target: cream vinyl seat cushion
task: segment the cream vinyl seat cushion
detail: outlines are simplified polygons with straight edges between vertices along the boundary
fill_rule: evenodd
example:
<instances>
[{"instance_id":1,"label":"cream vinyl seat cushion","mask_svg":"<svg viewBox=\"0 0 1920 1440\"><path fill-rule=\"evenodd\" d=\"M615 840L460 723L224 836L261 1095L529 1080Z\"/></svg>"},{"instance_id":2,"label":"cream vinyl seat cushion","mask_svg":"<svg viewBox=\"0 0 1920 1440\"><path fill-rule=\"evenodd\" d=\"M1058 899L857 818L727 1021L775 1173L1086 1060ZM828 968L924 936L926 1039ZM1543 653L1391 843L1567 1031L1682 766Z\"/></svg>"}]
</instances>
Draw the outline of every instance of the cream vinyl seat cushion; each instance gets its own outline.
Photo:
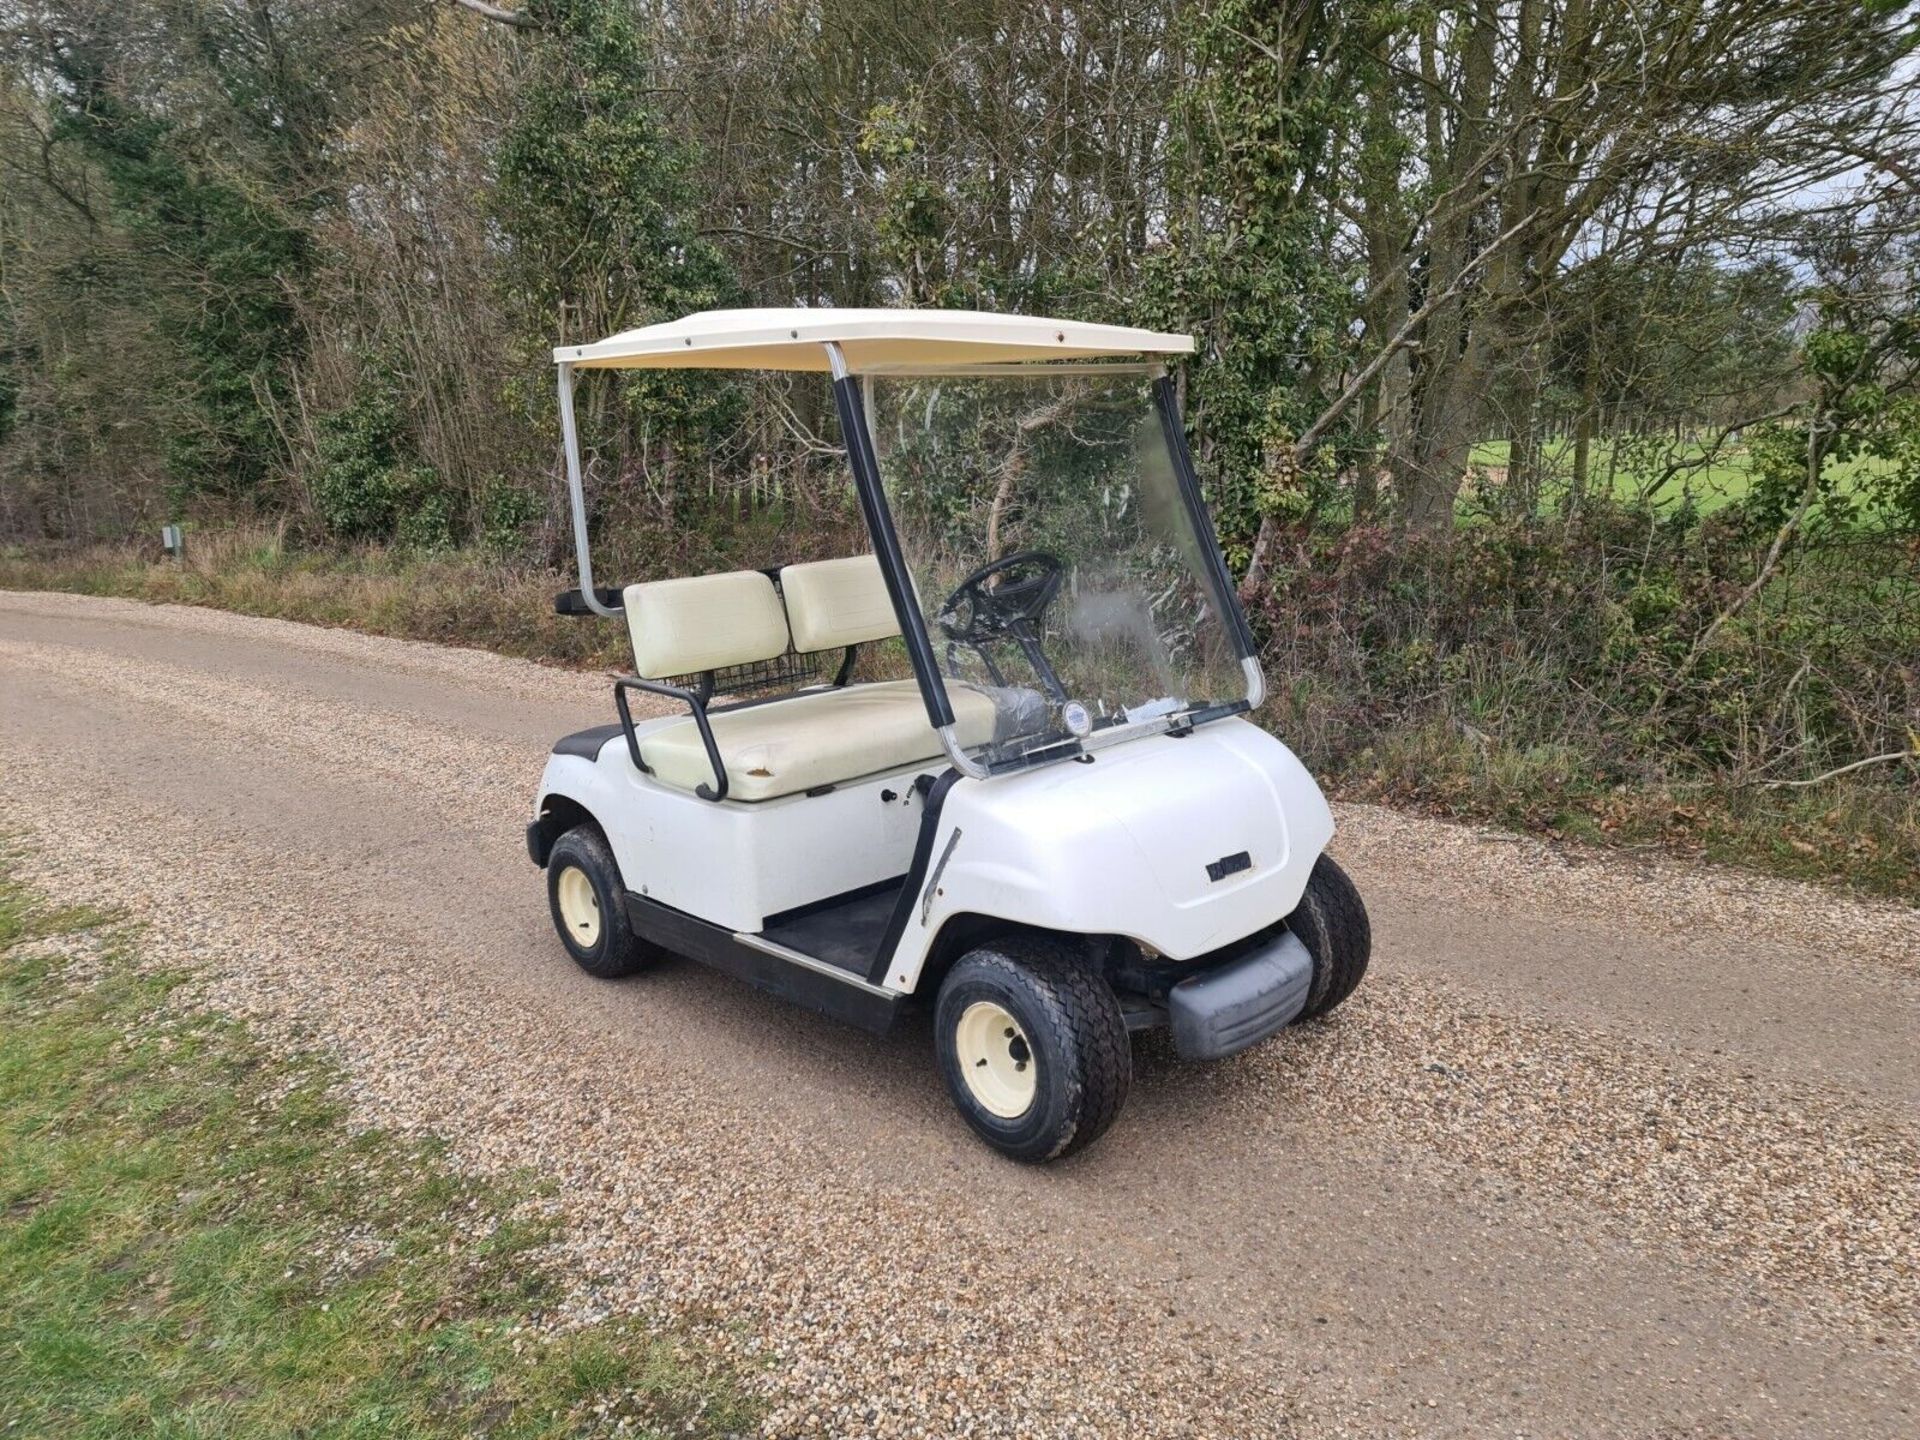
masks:
<instances>
[{"instance_id":1,"label":"cream vinyl seat cushion","mask_svg":"<svg viewBox=\"0 0 1920 1440\"><path fill-rule=\"evenodd\" d=\"M916 683L908 679L815 691L709 716L712 730L728 775L728 800L761 801L904 767L942 755L940 739L932 729ZM695 723L690 719L642 734L639 747L647 765L662 783L690 791L713 781L712 768ZM948 684L959 740L965 747L988 743L994 737L995 705L987 695L958 683Z\"/></svg>"},{"instance_id":2,"label":"cream vinyl seat cushion","mask_svg":"<svg viewBox=\"0 0 1920 1440\"><path fill-rule=\"evenodd\" d=\"M900 635L900 628L877 560L872 554L787 566L781 570L781 590L796 652L812 652L845 647Z\"/></svg>"},{"instance_id":3,"label":"cream vinyl seat cushion","mask_svg":"<svg viewBox=\"0 0 1920 1440\"><path fill-rule=\"evenodd\" d=\"M750 663L775 658L788 649L789 631L786 615L770 577L757 571L741 571L634 584L623 590L623 602L639 676L654 678Z\"/></svg>"}]
</instances>

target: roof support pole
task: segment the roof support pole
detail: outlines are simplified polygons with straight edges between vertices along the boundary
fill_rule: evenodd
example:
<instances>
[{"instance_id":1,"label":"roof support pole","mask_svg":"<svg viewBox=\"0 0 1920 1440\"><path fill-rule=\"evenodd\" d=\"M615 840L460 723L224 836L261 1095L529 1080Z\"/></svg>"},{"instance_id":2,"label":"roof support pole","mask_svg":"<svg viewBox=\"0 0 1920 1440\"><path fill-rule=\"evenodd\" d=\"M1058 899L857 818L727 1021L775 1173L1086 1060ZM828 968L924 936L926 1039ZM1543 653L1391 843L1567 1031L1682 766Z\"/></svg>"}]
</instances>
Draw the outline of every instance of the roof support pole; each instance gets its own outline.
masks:
<instances>
[{"instance_id":1,"label":"roof support pole","mask_svg":"<svg viewBox=\"0 0 1920 1440\"><path fill-rule=\"evenodd\" d=\"M558 402L562 431L581 597L588 609L602 616L615 617L624 613L620 607L608 607L601 602L595 589L589 547L588 528L577 427L573 402L574 365L562 361L557 367Z\"/></svg>"},{"instance_id":2,"label":"roof support pole","mask_svg":"<svg viewBox=\"0 0 1920 1440\"><path fill-rule=\"evenodd\" d=\"M955 719L899 544L879 473L859 381L851 373L838 343L824 343L833 380L833 390L856 492L930 722L954 768L973 779L987 778L987 767L966 754L958 740Z\"/></svg>"}]
</instances>

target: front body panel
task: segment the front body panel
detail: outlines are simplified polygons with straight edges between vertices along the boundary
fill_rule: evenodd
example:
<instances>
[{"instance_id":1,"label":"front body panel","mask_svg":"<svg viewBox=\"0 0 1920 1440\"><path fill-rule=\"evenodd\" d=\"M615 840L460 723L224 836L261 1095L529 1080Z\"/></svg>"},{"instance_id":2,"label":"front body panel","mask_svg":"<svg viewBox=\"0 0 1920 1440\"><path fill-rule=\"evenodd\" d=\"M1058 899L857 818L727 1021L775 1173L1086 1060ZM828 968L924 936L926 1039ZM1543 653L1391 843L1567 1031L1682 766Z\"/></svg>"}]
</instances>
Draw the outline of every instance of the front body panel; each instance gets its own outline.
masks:
<instances>
[{"instance_id":1,"label":"front body panel","mask_svg":"<svg viewBox=\"0 0 1920 1440\"><path fill-rule=\"evenodd\" d=\"M1297 906L1314 862L1333 834L1332 815L1317 785L1286 746L1246 720L1216 721L1183 738L1154 736L1098 753L1096 759L955 785L946 798L933 854L945 860L932 868L887 971L888 986L913 989L928 948L949 915L987 915L1066 933L1123 935L1174 959L1196 958L1273 924Z\"/></svg>"}]
</instances>

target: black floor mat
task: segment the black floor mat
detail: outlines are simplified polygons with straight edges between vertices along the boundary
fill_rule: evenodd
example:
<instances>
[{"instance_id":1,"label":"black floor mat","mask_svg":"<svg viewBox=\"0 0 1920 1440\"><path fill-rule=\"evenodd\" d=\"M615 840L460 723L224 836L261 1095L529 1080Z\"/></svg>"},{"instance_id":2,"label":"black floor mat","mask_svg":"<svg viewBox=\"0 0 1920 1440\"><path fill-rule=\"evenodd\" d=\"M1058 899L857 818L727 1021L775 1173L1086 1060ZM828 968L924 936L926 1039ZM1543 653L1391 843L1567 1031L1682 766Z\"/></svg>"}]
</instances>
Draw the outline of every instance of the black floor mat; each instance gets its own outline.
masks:
<instances>
[{"instance_id":1,"label":"black floor mat","mask_svg":"<svg viewBox=\"0 0 1920 1440\"><path fill-rule=\"evenodd\" d=\"M865 975L890 920L903 880L820 906L778 917L761 932L762 938L848 971Z\"/></svg>"}]
</instances>

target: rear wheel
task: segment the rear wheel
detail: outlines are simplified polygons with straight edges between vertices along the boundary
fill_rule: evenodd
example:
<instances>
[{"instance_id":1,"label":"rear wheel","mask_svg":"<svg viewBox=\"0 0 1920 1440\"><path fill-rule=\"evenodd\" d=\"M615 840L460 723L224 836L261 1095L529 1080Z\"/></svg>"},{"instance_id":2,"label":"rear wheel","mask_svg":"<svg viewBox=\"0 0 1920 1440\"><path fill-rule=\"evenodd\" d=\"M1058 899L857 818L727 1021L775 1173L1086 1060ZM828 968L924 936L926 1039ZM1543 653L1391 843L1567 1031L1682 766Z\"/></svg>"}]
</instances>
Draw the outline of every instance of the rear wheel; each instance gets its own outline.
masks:
<instances>
[{"instance_id":1,"label":"rear wheel","mask_svg":"<svg viewBox=\"0 0 1920 1440\"><path fill-rule=\"evenodd\" d=\"M636 972L660 953L632 933L624 902L625 892L619 869L602 834L591 825L581 825L565 833L554 843L547 864L549 900L554 925L567 950L582 969L599 978L616 978Z\"/></svg>"},{"instance_id":2,"label":"rear wheel","mask_svg":"<svg viewBox=\"0 0 1920 1440\"><path fill-rule=\"evenodd\" d=\"M1068 944L1043 936L1019 936L993 942L969 953L956 963L940 989L936 1010L936 1044L942 1076L962 1117L988 1144L1018 1160L1040 1163L1063 1157L1090 1144L1111 1125L1123 1105L1131 1080L1131 1056L1125 1021L1113 990Z\"/></svg>"},{"instance_id":3,"label":"rear wheel","mask_svg":"<svg viewBox=\"0 0 1920 1440\"><path fill-rule=\"evenodd\" d=\"M1308 999L1299 1019L1311 1019L1330 1012L1352 994L1367 970L1371 945L1370 921L1355 886L1345 872L1325 854L1317 858L1299 906L1285 920L1286 927L1303 943L1314 959L1314 971Z\"/></svg>"}]
</instances>

